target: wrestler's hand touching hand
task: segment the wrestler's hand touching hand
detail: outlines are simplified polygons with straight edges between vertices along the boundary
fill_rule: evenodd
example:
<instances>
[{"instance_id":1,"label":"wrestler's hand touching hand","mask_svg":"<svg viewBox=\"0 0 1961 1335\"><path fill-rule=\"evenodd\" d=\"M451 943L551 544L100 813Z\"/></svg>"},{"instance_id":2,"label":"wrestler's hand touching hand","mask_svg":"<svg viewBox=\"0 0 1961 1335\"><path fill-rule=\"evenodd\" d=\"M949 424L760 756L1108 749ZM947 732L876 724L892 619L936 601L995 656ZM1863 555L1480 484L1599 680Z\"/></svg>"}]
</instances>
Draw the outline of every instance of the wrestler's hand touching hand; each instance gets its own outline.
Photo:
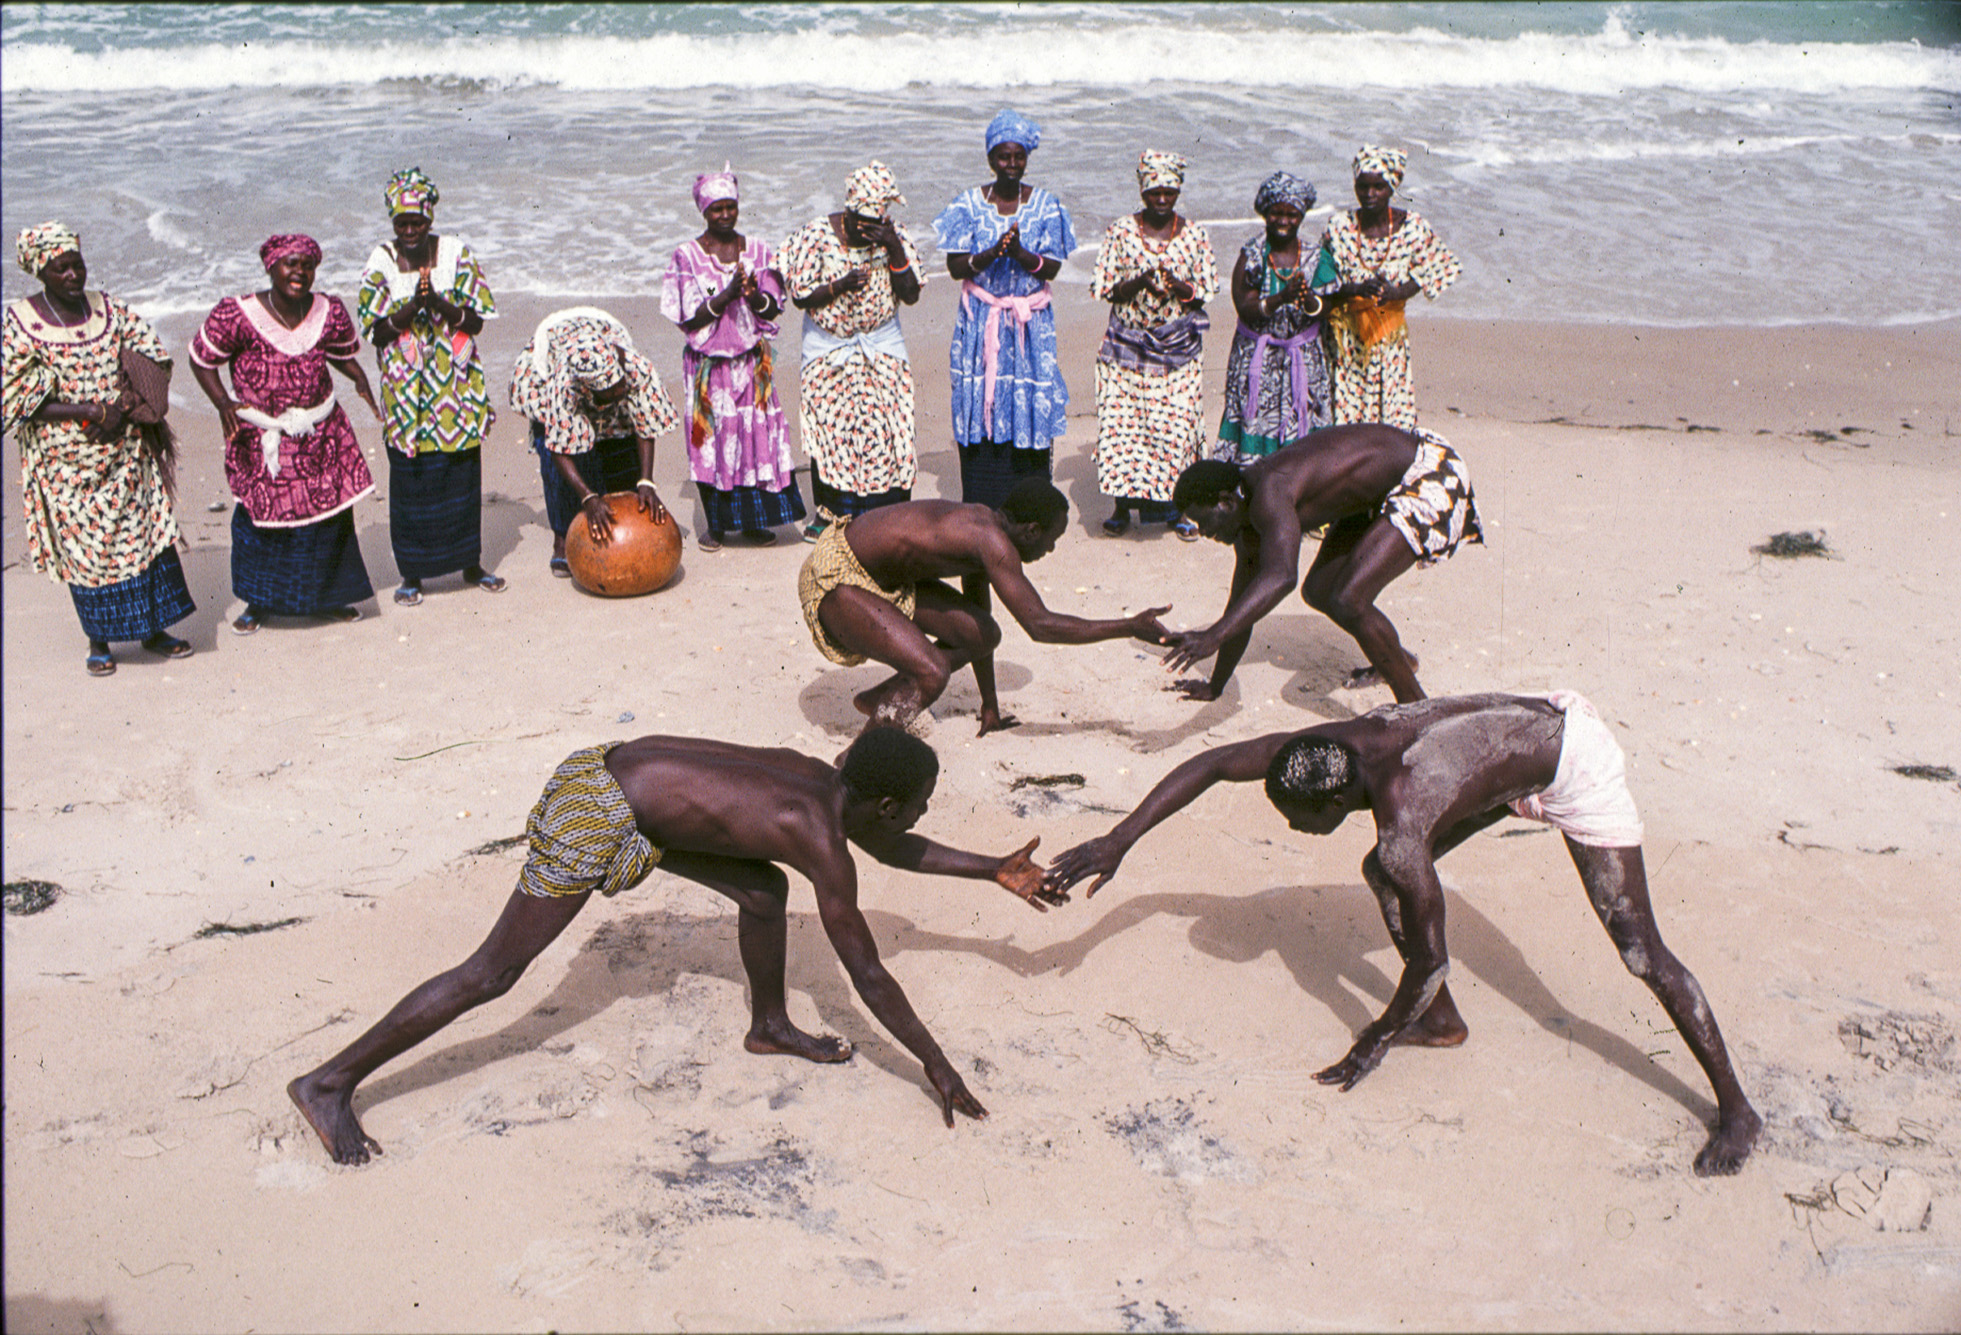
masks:
<instances>
[{"instance_id":1,"label":"wrestler's hand touching hand","mask_svg":"<svg viewBox=\"0 0 1961 1335\"><path fill-rule=\"evenodd\" d=\"M1171 652L1163 659L1167 669L1174 672L1188 669L1217 654L1223 638L1211 630L1170 634L1167 641L1171 646Z\"/></svg>"},{"instance_id":2,"label":"wrestler's hand touching hand","mask_svg":"<svg viewBox=\"0 0 1961 1335\"><path fill-rule=\"evenodd\" d=\"M1085 842L1065 851L1054 860L1048 872L1045 887L1051 894L1062 894L1079 881L1091 876L1097 878L1085 893L1091 899L1116 873L1127 850L1113 835L1105 835Z\"/></svg>"},{"instance_id":3,"label":"wrestler's hand touching hand","mask_svg":"<svg viewBox=\"0 0 1961 1335\"><path fill-rule=\"evenodd\" d=\"M960 1076L944 1056L940 1055L937 1059L926 1064L927 1075L940 1098L945 1125L949 1128L954 1127L954 1114L956 1110L968 1117L978 1120L985 1119L988 1115L986 1110L969 1091Z\"/></svg>"},{"instance_id":4,"label":"wrestler's hand touching hand","mask_svg":"<svg viewBox=\"0 0 1961 1335\"><path fill-rule=\"evenodd\" d=\"M1171 643L1173 636L1158 619L1172 608L1170 604L1159 607L1147 609L1129 618L1131 636L1150 644L1162 646Z\"/></svg>"},{"instance_id":5,"label":"wrestler's hand touching hand","mask_svg":"<svg viewBox=\"0 0 1961 1335\"><path fill-rule=\"evenodd\" d=\"M998 883L1039 911L1046 912L1049 906L1068 902L1068 895L1047 887L1047 870L1029 856L1039 843L1039 835L1020 849L1002 860L995 870L994 877Z\"/></svg>"}]
</instances>

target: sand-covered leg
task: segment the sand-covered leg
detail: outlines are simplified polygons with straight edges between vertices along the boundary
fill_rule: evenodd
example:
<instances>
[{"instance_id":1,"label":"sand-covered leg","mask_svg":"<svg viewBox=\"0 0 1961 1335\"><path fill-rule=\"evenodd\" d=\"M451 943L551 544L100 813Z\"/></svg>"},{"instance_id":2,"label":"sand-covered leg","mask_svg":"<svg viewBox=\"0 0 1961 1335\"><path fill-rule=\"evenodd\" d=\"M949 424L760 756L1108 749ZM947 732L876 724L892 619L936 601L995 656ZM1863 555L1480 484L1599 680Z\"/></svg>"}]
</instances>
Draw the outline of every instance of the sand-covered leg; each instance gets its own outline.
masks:
<instances>
[{"instance_id":1,"label":"sand-covered leg","mask_svg":"<svg viewBox=\"0 0 1961 1335\"><path fill-rule=\"evenodd\" d=\"M1661 1003L1711 1083L1718 1101L1718 1125L1694 1162L1695 1172L1702 1176L1735 1174L1748 1157L1762 1128L1762 1121L1740 1088L1719 1029L1698 982L1662 942L1651 905L1642 851L1639 847L1596 847L1579 844L1568 836L1566 844L1594 907L1629 971L1645 983Z\"/></svg>"},{"instance_id":2,"label":"sand-covered leg","mask_svg":"<svg viewBox=\"0 0 1961 1335\"><path fill-rule=\"evenodd\" d=\"M352 1044L324 1064L290 1082L287 1092L337 1163L363 1164L382 1147L364 1131L351 1106L355 1090L375 1069L428 1038L467 1011L507 992L541 951L562 931L588 899L590 893L545 899L514 891L488 937L465 962L420 984Z\"/></svg>"},{"instance_id":3,"label":"sand-covered leg","mask_svg":"<svg viewBox=\"0 0 1961 1335\"><path fill-rule=\"evenodd\" d=\"M1392 1039L1396 1045L1451 1047L1462 1045L1468 1037L1468 1027L1458 1011L1446 983L1441 985L1432 1003ZM1407 963L1410 955L1395 888L1383 870L1377 854L1372 850L1363 861L1364 878L1375 895L1386 926L1400 957Z\"/></svg>"}]
</instances>

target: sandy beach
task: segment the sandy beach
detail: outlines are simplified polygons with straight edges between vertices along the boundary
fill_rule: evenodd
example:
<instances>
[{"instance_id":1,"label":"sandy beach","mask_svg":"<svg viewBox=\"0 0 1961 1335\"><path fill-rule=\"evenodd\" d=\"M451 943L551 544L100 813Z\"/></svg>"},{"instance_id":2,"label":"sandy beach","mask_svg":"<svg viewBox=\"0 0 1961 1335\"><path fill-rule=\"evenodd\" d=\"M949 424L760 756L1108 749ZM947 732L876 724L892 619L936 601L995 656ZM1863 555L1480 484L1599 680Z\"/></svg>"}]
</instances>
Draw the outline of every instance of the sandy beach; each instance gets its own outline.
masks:
<instances>
[{"instance_id":1,"label":"sandy beach","mask_svg":"<svg viewBox=\"0 0 1961 1335\"><path fill-rule=\"evenodd\" d=\"M196 657L168 663L126 646L113 679L89 679L67 591L25 568L17 449L3 478L6 879L59 886L51 906L5 917L5 1326L14 1331L600 1329L1954 1329L1961 1320L1961 958L1950 895L1961 816L1961 626L1943 589L1961 572L1961 326L1662 329L1456 320L1419 310L1411 321L1421 411L1468 461L1489 542L1395 583L1384 599L1433 694L1574 687L1597 702L1628 753L1661 930L1704 985L1766 1132L1740 1177L1703 1181L1689 1172L1714 1100L1663 1013L1616 957L1551 832L1509 820L1442 863L1466 1047L1397 1051L1347 1095L1312 1082L1390 997L1398 963L1357 866L1372 838L1360 819L1320 841L1291 833L1255 787L1217 790L1142 842L1105 892L1042 916L987 885L909 877L860 858L863 903L885 959L991 1116L944 1130L918 1064L869 1018L793 877L789 977L792 1015L858 1047L842 1068L750 1056L732 907L664 875L585 912L513 990L375 1076L356 1106L387 1155L363 1169L334 1167L282 1089L479 941L515 882L524 817L556 762L585 743L666 731L835 755L859 727L849 701L879 670L832 668L808 642L794 591L804 545L685 553L682 577L655 596L608 602L547 576L550 537L523 420L503 406L485 457L485 561L512 584L497 598L438 579L420 608L395 608L384 500L362 502L356 523L382 603L346 627L279 623L237 639L216 421L179 362L180 498ZM943 765L923 834L1000 853L1040 834L1045 857L1106 829L1174 764L1208 746L1368 711L1390 694L1343 687L1358 649L1296 599L1265 620L1223 700L1186 704L1142 645L1037 646L1010 625L999 658L1003 700L1023 726L977 741L972 677L962 675L923 726ZM1030 575L1053 607L1098 616L1169 602L1172 626L1207 625L1224 605L1231 553L1163 535L1098 536L1090 365L1104 313L1080 286L1057 289L1072 419L1055 471L1074 508L1068 536ZM958 496L943 363L956 289L938 275L906 322L919 382L920 497ZM552 302L513 300L482 340L500 406L515 353ZM643 301L614 303L675 390L679 336ZM679 436L665 438L656 474L665 499L697 527ZM1829 556L1782 560L1752 551L1776 533L1821 533ZM1215 311L1208 416L1215 423L1229 329Z\"/></svg>"}]
</instances>

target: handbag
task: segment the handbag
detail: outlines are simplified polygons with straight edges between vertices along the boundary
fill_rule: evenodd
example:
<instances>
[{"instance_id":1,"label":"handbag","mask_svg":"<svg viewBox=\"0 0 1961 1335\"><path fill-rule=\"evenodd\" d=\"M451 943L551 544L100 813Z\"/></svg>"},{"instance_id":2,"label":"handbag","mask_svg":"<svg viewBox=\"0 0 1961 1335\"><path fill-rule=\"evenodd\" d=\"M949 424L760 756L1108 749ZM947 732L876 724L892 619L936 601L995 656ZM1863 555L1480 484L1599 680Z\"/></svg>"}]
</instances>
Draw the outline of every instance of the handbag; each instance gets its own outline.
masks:
<instances>
[{"instance_id":1,"label":"handbag","mask_svg":"<svg viewBox=\"0 0 1961 1335\"><path fill-rule=\"evenodd\" d=\"M132 348L125 347L120 356L118 407L126 419L136 424L143 446L155 457L167 495L175 502L175 435L166 419L169 406L168 390L173 366L167 361L159 362Z\"/></svg>"}]
</instances>

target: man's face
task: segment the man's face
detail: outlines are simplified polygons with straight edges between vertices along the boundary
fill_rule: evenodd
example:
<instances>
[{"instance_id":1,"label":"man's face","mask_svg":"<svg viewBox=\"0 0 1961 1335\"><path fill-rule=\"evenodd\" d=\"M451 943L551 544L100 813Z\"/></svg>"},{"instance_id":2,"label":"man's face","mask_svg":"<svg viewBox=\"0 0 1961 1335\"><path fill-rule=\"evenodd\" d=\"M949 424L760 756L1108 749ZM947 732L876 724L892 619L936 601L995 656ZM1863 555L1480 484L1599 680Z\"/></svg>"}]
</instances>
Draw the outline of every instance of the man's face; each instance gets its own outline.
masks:
<instances>
[{"instance_id":1,"label":"man's face","mask_svg":"<svg viewBox=\"0 0 1961 1335\"><path fill-rule=\"evenodd\" d=\"M1009 535L1023 563L1036 562L1054 551L1067 526L1067 515L1057 517L1046 529L1038 530L1031 524L1011 525Z\"/></svg>"},{"instance_id":2,"label":"man's face","mask_svg":"<svg viewBox=\"0 0 1961 1335\"><path fill-rule=\"evenodd\" d=\"M1315 835L1329 835L1338 827L1349 813L1349 805L1339 800L1323 807L1290 801L1274 804L1291 829L1298 832Z\"/></svg>"},{"instance_id":3,"label":"man's face","mask_svg":"<svg viewBox=\"0 0 1961 1335\"><path fill-rule=\"evenodd\" d=\"M1196 505L1188 508L1184 513L1198 528L1204 537L1230 545L1236 540L1243 522L1244 511L1241 499L1235 494L1228 494L1212 505Z\"/></svg>"}]
</instances>

